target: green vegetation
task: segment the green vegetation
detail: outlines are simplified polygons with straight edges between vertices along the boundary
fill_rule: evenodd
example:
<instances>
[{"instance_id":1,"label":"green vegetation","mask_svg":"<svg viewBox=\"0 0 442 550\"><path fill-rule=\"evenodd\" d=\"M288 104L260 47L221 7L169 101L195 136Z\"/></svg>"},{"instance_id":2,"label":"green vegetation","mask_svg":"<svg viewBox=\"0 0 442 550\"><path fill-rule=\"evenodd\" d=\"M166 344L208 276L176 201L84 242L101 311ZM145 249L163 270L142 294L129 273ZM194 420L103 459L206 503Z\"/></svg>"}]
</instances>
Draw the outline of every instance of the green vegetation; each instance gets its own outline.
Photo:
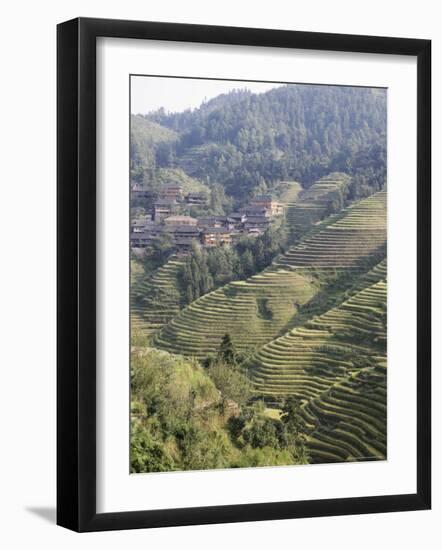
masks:
<instances>
[{"instance_id":1,"label":"green vegetation","mask_svg":"<svg viewBox=\"0 0 442 550\"><path fill-rule=\"evenodd\" d=\"M387 459L386 438L386 377L385 358L380 359L374 358L371 365L335 384L328 390L305 404L302 410L302 414L309 429L306 446L311 463L374 460L383 460Z\"/></svg>"},{"instance_id":2,"label":"green vegetation","mask_svg":"<svg viewBox=\"0 0 442 550\"><path fill-rule=\"evenodd\" d=\"M335 281L341 267L356 267L361 270L366 268L367 255L381 252L386 243L385 211L385 193L380 192L350 207L335 221L329 225L327 221L316 228L285 254L274 261L275 265L244 281L233 282L205 295L194 301L184 309L156 334L153 341L155 346L173 353L202 357L215 351L223 334L228 331L241 337L235 343L241 351L250 353L281 334L296 324L296 317L301 308L322 292L327 292L327 286ZM351 285L351 277L347 277L347 285ZM342 246L342 261L338 254Z\"/></svg>"},{"instance_id":3,"label":"green vegetation","mask_svg":"<svg viewBox=\"0 0 442 550\"><path fill-rule=\"evenodd\" d=\"M320 221L325 217L337 212L342 209L345 203L351 181L348 175L341 173L332 173L316 181L313 185L299 193L294 201L288 203L286 213L286 219L292 233L298 238L307 232L312 226Z\"/></svg>"},{"instance_id":4,"label":"green vegetation","mask_svg":"<svg viewBox=\"0 0 442 550\"><path fill-rule=\"evenodd\" d=\"M147 215L165 184L179 184L185 193L204 192L208 203L189 205L182 201L174 207L177 213L201 217L231 214L259 194L269 194L283 205L284 215L274 217L269 228L261 236L235 236L233 244L177 250L168 235L154 240L142 254L138 251L131 260L131 472L152 472L386 459L387 231L386 204L386 93L379 89L302 85L281 87L259 95L244 91L232 92L203 103L200 108L179 113L156 112L131 117L131 185L142 185L142 191L131 204L133 215Z\"/></svg>"},{"instance_id":5,"label":"green vegetation","mask_svg":"<svg viewBox=\"0 0 442 550\"><path fill-rule=\"evenodd\" d=\"M244 90L218 96L195 110L169 114L161 110L150 114L146 118L172 130L180 136L179 140L164 142L155 161L162 166L178 165L187 173L205 181L222 183L229 196L244 197L269 190L276 182L291 179L307 184L330 172L345 172L354 177L351 190L353 199L358 199L384 187L386 175L386 91L363 88L306 85L292 86L288 85L257 95Z\"/></svg>"},{"instance_id":6,"label":"green vegetation","mask_svg":"<svg viewBox=\"0 0 442 550\"><path fill-rule=\"evenodd\" d=\"M268 269L262 273L254 276L245 281L236 281L207 294L191 303L176 316L154 336L153 345L167 351L201 358L216 351L223 335L228 331L232 334L238 348L243 352L252 351L277 335L290 321L296 313L299 306L308 302L319 289L314 277L304 270L293 271ZM267 313L263 315L263 305Z\"/></svg>"},{"instance_id":7,"label":"green vegetation","mask_svg":"<svg viewBox=\"0 0 442 550\"><path fill-rule=\"evenodd\" d=\"M131 331L138 336L143 335L148 335L157 330L165 323L171 319L179 312L181 299L180 292L177 281L177 276L183 264L183 260L176 258L171 258L165 265L159 268L148 275L140 275L140 268L136 283L134 280L131 286L130 296L131 304Z\"/></svg>"},{"instance_id":8,"label":"green vegetation","mask_svg":"<svg viewBox=\"0 0 442 550\"><path fill-rule=\"evenodd\" d=\"M303 400L318 396L334 384L360 368L359 357L385 356L385 322L383 305L386 301L386 281L380 280L355 294L341 304L318 317L314 317L302 326L296 328L262 347L250 360L247 365L257 394L275 397L293 395Z\"/></svg>"},{"instance_id":9,"label":"green vegetation","mask_svg":"<svg viewBox=\"0 0 442 550\"><path fill-rule=\"evenodd\" d=\"M234 246L218 247L202 249L196 244L192 248L191 252L186 258L183 266L179 275L179 279L182 290L188 304L210 291L235 280L242 280L247 278L269 266L274 258L285 250L288 240L288 235L284 226L268 228L264 234L257 237L242 236Z\"/></svg>"},{"instance_id":10,"label":"green vegetation","mask_svg":"<svg viewBox=\"0 0 442 550\"><path fill-rule=\"evenodd\" d=\"M136 473L180 470L259 466L304 463L306 459L306 450L299 432L299 424L304 422L301 417L293 418L293 405L287 405L287 411L281 420L268 418L261 402L247 404L247 381L234 364L226 364L226 346L220 350L214 363L206 371L195 361L147 348L142 351L132 352L131 365L131 472ZM229 370L228 376L221 373L223 369Z\"/></svg>"},{"instance_id":11,"label":"green vegetation","mask_svg":"<svg viewBox=\"0 0 442 550\"><path fill-rule=\"evenodd\" d=\"M353 267L363 264L366 257L377 252L386 246L386 192L381 191L348 207L339 218L329 225L322 224L317 230L310 233L298 244L288 250L286 254L277 260L276 264L285 267L301 267L305 266L330 267Z\"/></svg>"},{"instance_id":12,"label":"green vegetation","mask_svg":"<svg viewBox=\"0 0 442 550\"><path fill-rule=\"evenodd\" d=\"M167 184L181 185L184 196L190 192L203 192L209 195L210 191L209 187L200 181L187 175L182 169L174 167L176 168L159 168L155 175L155 179L159 186L160 187Z\"/></svg>"},{"instance_id":13,"label":"green vegetation","mask_svg":"<svg viewBox=\"0 0 442 550\"><path fill-rule=\"evenodd\" d=\"M178 133L153 122L141 116L137 116L131 115L131 122L130 157L130 170L131 182L136 183L142 183L146 181L152 181L156 166L157 147L164 143L173 143L179 139Z\"/></svg>"}]
</instances>

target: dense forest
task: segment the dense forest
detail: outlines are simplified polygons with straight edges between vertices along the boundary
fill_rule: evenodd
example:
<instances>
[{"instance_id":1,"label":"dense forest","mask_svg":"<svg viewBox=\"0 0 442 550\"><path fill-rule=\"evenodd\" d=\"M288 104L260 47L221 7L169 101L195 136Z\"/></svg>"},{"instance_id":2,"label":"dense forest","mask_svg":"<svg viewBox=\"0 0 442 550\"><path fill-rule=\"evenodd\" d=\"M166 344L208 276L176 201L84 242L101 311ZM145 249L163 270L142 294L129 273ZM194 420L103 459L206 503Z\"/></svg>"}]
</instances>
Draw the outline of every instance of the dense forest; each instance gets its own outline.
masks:
<instances>
[{"instance_id":1,"label":"dense forest","mask_svg":"<svg viewBox=\"0 0 442 550\"><path fill-rule=\"evenodd\" d=\"M134 116L132 124L132 180L149 184L156 169L176 167L210 185L217 183L222 185L228 195L240 199L271 189L275 182L289 179L300 181L305 187L328 172L341 171L353 176L351 198L360 198L384 187L386 175L386 90L335 86L280 86L261 95L239 90L219 96L203 104L200 108L179 113L167 113L162 109L144 116ZM155 143L141 150L140 145L146 127L153 132Z\"/></svg>"}]
</instances>

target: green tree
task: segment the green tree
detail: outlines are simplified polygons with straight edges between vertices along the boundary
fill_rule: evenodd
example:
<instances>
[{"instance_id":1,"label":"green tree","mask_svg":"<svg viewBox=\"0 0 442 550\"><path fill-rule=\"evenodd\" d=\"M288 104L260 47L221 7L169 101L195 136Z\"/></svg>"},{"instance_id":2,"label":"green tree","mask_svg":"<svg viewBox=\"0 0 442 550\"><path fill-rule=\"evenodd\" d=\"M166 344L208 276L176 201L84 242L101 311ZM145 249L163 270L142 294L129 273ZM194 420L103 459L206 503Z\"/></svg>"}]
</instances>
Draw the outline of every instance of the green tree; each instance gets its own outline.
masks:
<instances>
[{"instance_id":1,"label":"green tree","mask_svg":"<svg viewBox=\"0 0 442 550\"><path fill-rule=\"evenodd\" d=\"M223 337L220 344L218 354L218 358L223 361L230 364L234 364L236 361L236 351L230 334L226 333Z\"/></svg>"},{"instance_id":2,"label":"green tree","mask_svg":"<svg viewBox=\"0 0 442 550\"><path fill-rule=\"evenodd\" d=\"M241 263L243 271L245 276L248 277L254 274L255 270L255 262L251 250L247 249L243 254L241 257Z\"/></svg>"},{"instance_id":3,"label":"green tree","mask_svg":"<svg viewBox=\"0 0 442 550\"><path fill-rule=\"evenodd\" d=\"M292 454L296 462L300 464L304 464L308 463L308 456L306 446L305 423L301 414L301 410L299 402L297 398L293 396L289 396L286 400L282 409L281 420L286 429L287 439Z\"/></svg>"},{"instance_id":4,"label":"green tree","mask_svg":"<svg viewBox=\"0 0 442 550\"><path fill-rule=\"evenodd\" d=\"M152 434L146 430L138 429L134 429L131 435L131 473L156 472L162 472L174 470L174 463L171 457L165 449L161 441L155 440Z\"/></svg>"},{"instance_id":5,"label":"green tree","mask_svg":"<svg viewBox=\"0 0 442 550\"><path fill-rule=\"evenodd\" d=\"M217 388L221 392L222 407L224 411L229 400L231 400L241 406L246 404L251 395L251 388L249 380L242 372L238 366L234 364L228 364L220 360L216 360L209 368L209 375Z\"/></svg>"}]
</instances>

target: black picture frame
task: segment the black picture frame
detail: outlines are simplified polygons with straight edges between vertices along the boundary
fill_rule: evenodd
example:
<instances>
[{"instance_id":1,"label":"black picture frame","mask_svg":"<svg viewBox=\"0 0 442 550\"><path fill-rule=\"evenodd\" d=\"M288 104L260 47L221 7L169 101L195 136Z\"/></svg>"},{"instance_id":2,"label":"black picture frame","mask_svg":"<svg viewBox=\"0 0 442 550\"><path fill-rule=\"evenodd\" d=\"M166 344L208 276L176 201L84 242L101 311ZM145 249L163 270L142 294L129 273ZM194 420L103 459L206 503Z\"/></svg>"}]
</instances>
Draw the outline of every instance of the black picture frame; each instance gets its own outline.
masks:
<instances>
[{"instance_id":1,"label":"black picture frame","mask_svg":"<svg viewBox=\"0 0 442 550\"><path fill-rule=\"evenodd\" d=\"M57 153L58 207L57 318L58 329L57 344L57 524L79 532L294 518L418 510L430 509L431 503L431 353L430 306L431 262L430 258L431 190L431 40L348 35L150 22L79 18L57 25L58 58L57 63ZM96 513L96 243L94 238L96 231L96 37L109 37L271 47L413 56L417 58L417 355L417 452L417 493L367 497L233 505L110 513Z\"/></svg>"}]
</instances>

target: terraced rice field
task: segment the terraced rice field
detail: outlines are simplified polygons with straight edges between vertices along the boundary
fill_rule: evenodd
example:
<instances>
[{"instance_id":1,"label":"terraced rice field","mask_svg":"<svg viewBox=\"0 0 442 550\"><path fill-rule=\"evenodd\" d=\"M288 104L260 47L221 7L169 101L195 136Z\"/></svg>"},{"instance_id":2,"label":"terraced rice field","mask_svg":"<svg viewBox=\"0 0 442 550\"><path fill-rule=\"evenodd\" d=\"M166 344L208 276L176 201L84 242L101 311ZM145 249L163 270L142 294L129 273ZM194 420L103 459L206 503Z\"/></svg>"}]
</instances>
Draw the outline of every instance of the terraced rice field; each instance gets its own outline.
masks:
<instances>
[{"instance_id":1,"label":"terraced rice field","mask_svg":"<svg viewBox=\"0 0 442 550\"><path fill-rule=\"evenodd\" d=\"M279 331L283 330L297 312L298 307L312 298L318 290L318 286L307 270L277 270L269 269L244 281L233 282L204 296L193 302L156 334L152 342L155 346L173 353L203 357L216 352L225 333L230 333L238 349L243 350L255 349L274 337ZM240 335L237 341L234 335Z\"/></svg>"},{"instance_id":2,"label":"terraced rice field","mask_svg":"<svg viewBox=\"0 0 442 550\"><path fill-rule=\"evenodd\" d=\"M296 202L289 204L286 213L286 219L290 227L298 227L303 230L323 219L323 217L329 213L332 201L342 201L342 197L346 194L346 190L350 181L349 175L341 174L333 174L319 180L309 188L301 192Z\"/></svg>"},{"instance_id":3,"label":"terraced rice field","mask_svg":"<svg viewBox=\"0 0 442 550\"><path fill-rule=\"evenodd\" d=\"M287 220L291 217L290 211L295 208L297 204L300 199L300 195L303 191L302 185L297 182L291 181L286 182L281 182L281 188L282 186L284 191L280 192L278 200L284 208L284 213Z\"/></svg>"},{"instance_id":4,"label":"terraced rice field","mask_svg":"<svg viewBox=\"0 0 442 550\"><path fill-rule=\"evenodd\" d=\"M351 290L354 293L367 287L368 285L376 283L382 280L387 281L387 259L385 259L380 262L372 269L365 274L360 280L355 283Z\"/></svg>"},{"instance_id":5,"label":"terraced rice field","mask_svg":"<svg viewBox=\"0 0 442 550\"><path fill-rule=\"evenodd\" d=\"M322 267L350 267L357 266L366 256L374 253L382 248L386 242L386 192L381 191L347 208L338 220L325 227L321 224L320 230L312 232L275 262L275 265L297 267L313 266Z\"/></svg>"},{"instance_id":6,"label":"terraced rice field","mask_svg":"<svg viewBox=\"0 0 442 550\"><path fill-rule=\"evenodd\" d=\"M255 390L258 394L274 398L290 395L294 395L304 402L311 398L316 398L332 386L360 368L358 357L364 357L383 354L385 346L385 324L386 282L383 278L358 292L338 306L296 328L263 346L250 361L248 368ZM382 265L372 271L368 277L382 276Z\"/></svg>"},{"instance_id":7,"label":"terraced rice field","mask_svg":"<svg viewBox=\"0 0 442 550\"><path fill-rule=\"evenodd\" d=\"M148 336L158 330L179 312L179 294L176 277L180 268L183 264L183 260L175 258L171 258L165 265L160 268L150 277L139 278L137 282L134 282L131 286L130 296L131 300L131 330Z\"/></svg>"},{"instance_id":8,"label":"terraced rice field","mask_svg":"<svg viewBox=\"0 0 442 550\"><path fill-rule=\"evenodd\" d=\"M307 447L310 463L316 463L373 460L385 460L387 455L386 426L387 405L386 400L387 391L386 386L386 369L382 364L382 357L377 366L364 369L335 384L329 389L307 403L303 406L302 411L305 420L310 429L310 433L307 440Z\"/></svg>"},{"instance_id":9,"label":"terraced rice field","mask_svg":"<svg viewBox=\"0 0 442 550\"><path fill-rule=\"evenodd\" d=\"M330 262L338 252L337 248L330 251L330 258L317 252L316 243L321 242L321 235L325 235L325 242L331 232L343 236L351 255L343 254L343 267L351 266L357 263L354 259L366 258L367 254L385 242L385 228L382 233L382 217L385 217L385 200L379 192L377 197L371 197L346 210L343 217L339 216L336 222L314 233L315 241L310 245L311 238L307 237L300 249L296 248L297 258L302 267L292 266L293 248L290 252L290 259L281 258L269 269L244 281L231 283L198 299L183 310L158 332L153 339L153 345L170 352L203 357L216 351L224 334L229 333L239 350L252 350L262 346L293 326L300 307L310 301L322 288L316 272L317 268L335 269L338 261ZM371 228L376 216L381 230L377 232L378 240L373 246L373 234L368 245L361 246L362 232L353 229L356 218L363 228ZM300 262L304 254L306 259ZM332 185L327 182L327 189Z\"/></svg>"},{"instance_id":10,"label":"terraced rice field","mask_svg":"<svg viewBox=\"0 0 442 550\"><path fill-rule=\"evenodd\" d=\"M244 281L233 282L198 299L183 310L166 325L153 337L153 345L170 352L199 357L204 357L216 351L224 334L230 332L235 342L235 334L242 336L235 343L239 350L253 350L274 338L281 332L288 329L299 307L311 299L318 291L320 286L315 275L307 270L296 270L277 267L272 267ZM332 198L347 182L346 178L333 180L323 179L311 187L305 198L305 206L311 216L312 211L312 196L316 199L314 220L325 214ZM300 196L298 184L294 184L286 196L286 212L290 213L294 207L298 213L302 211L303 198L296 202L296 197Z\"/></svg>"}]
</instances>

